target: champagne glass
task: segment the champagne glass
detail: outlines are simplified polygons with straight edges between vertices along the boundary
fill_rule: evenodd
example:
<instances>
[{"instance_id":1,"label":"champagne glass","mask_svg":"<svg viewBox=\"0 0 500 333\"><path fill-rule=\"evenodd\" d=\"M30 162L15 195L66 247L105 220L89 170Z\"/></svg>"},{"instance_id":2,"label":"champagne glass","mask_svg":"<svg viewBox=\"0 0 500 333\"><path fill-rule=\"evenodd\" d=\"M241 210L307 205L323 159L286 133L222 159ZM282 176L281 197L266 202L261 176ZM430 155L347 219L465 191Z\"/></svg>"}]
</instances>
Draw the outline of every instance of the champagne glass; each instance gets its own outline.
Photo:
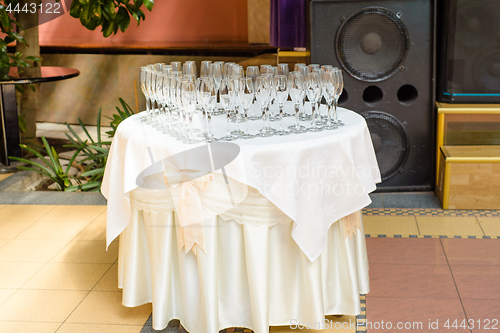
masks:
<instances>
[{"instance_id":1,"label":"champagne glass","mask_svg":"<svg viewBox=\"0 0 500 333\"><path fill-rule=\"evenodd\" d=\"M184 120L180 100L179 90L180 91L179 87L182 77L182 72L178 71L173 71L170 77L170 99L172 107L172 114L175 109L177 114L178 118L177 122L178 124L177 128L172 128L172 136L177 137L183 137L184 133L183 132Z\"/></svg>"},{"instance_id":2,"label":"champagne glass","mask_svg":"<svg viewBox=\"0 0 500 333\"><path fill-rule=\"evenodd\" d=\"M182 80L181 83L181 101L182 107L185 111L186 115L186 121L187 129L186 131L187 135L183 142L189 144L198 143L199 141L193 138L191 130L193 126L193 118L194 112L196 105L196 94L195 85L192 81Z\"/></svg>"},{"instance_id":3,"label":"champagne glass","mask_svg":"<svg viewBox=\"0 0 500 333\"><path fill-rule=\"evenodd\" d=\"M229 79L228 84L228 88L231 101L231 105L234 110L234 120L236 124L236 129L231 132L235 137L236 138L240 138L241 136L244 132L239 129L239 114L238 110L240 105L239 98L240 81L238 76L233 76Z\"/></svg>"},{"instance_id":4,"label":"champagne glass","mask_svg":"<svg viewBox=\"0 0 500 333\"><path fill-rule=\"evenodd\" d=\"M290 134L290 131L283 129L283 120L284 114L283 109L284 105L288 98L288 91L287 76L283 75L278 75L274 77L274 85L276 92L276 101L278 105L279 109L280 125L280 129L275 134L282 135L286 135Z\"/></svg>"},{"instance_id":5,"label":"champagne glass","mask_svg":"<svg viewBox=\"0 0 500 333\"><path fill-rule=\"evenodd\" d=\"M243 109L243 113L244 121L245 125L244 132L241 137L246 139L256 137L248 133L248 110L252 104L255 97L255 91L252 79L247 77L240 77L239 80L239 91L238 89L240 103Z\"/></svg>"},{"instance_id":6,"label":"champagne glass","mask_svg":"<svg viewBox=\"0 0 500 333\"><path fill-rule=\"evenodd\" d=\"M308 72L313 72L317 69L320 69L320 65L318 64L312 64L308 65Z\"/></svg>"},{"instance_id":7,"label":"champagne glass","mask_svg":"<svg viewBox=\"0 0 500 333\"><path fill-rule=\"evenodd\" d=\"M182 63L180 62L171 62L170 64L172 67L172 71L178 71L182 72Z\"/></svg>"},{"instance_id":8,"label":"champagne glass","mask_svg":"<svg viewBox=\"0 0 500 333\"><path fill-rule=\"evenodd\" d=\"M158 106L155 118L152 122L153 127L161 129L162 126L161 121L162 116L164 109L163 88L163 81L162 72L158 71L155 71L156 78L155 83L155 88L154 92L155 96Z\"/></svg>"},{"instance_id":9,"label":"champagne glass","mask_svg":"<svg viewBox=\"0 0 500 333\"><path fill-rule=\"evenodd\" d=\"M315 72L309 72L306 77L305 82L305 87L307 96L311 104L311 127L307 130L314 132L321 131L322 129L316 125L316 110L317 104L321 97L321 79L319 73Z\"/></svg>"},{"instance_id":10,"label":"champagne glass","mask_svg":"<svg viewBox=\"0 0 500 333\"><path fill-rule=\"evenodd\" d=\"M205 60L207 61L201 61L200 72L200 77L209 77L210 75L210 66L212 63L212 61Z\"/></svg>"},{"instance_id":11,"label":"champagne glass","mask_svg":"<svg viewBox=\"0 0 500 333\"><path fill-rule=\"evenodd\" d=\"M239 78L244 76L244 72L243 67L237 64L235 64L231 66L231 77L233 77L235 76Z\"/></svg>"},{"instance_id":12,"label":"champagne glass","mask_svg":"<svg viewBox=\"0 0 500 333\"><path fill-rule=\"evenodd\" d=\"M216 62L211 64L210 69L210 76L214 82L214 86L216 94L216 104L217 102L217 96L222 78L223 76L223 68L220 62ZM215 110L215 108L213 114L215 115L219 115L223 113L223 110Z\"/></svg>"},{"instance_id":13,"label":"champagne glass","mask_svg":"<svg viewBox=\"0 0 500 333\"><path fill-rule=\"evenodd\" d=\"M213 80L209 79L205 79L201 81L200 85L202 100L203 98L203 104L205 107L207 115L207 128L206 141L209 142L216 141L212 134L211 127L211 121L212 113L216 105L216 99L217 93L215 84Z\"/></svg>"},{"instance_id":14,"label":"champagne glass","mask_svg":"<svg viewBox=\"0 0 500 333\"><path fill-rule=\"evenodd\" d=\"M335 94L337 87L337 81L335 73L333 70L327 70L322 73L322 92L327 104L327 122L323 128L330 130L338 128L336 124L332 122L331 116L331 112Z\"/></svg>"},{"instance_id":15,"label":"champagne glass","mask_svg":"<svg viewBox=\"0 0 500 333\"><path fill-rule=\"evenodd\" d=\"M337 114L338 101L341 94L342 94L343 88L343 80L342 71L338 68L334 70L334 71L337 83L335 92L334 97L334 121L337 126L341 126L345 125L342 121L338 119Z\"/></svg>"},{"instance_id":16,"label":"champagne glass","mask_svg":"<svg viewBox=\"0 0 500 333\"><path fill-rule=\"evenodd\" d=\"M197 94L197 104L202 113L202 133L198 137L205 139L208 137L207 132L207 105L206 90L205 92L206 87L204 84L205 81L210 81L209 77L200 77L196 79L195 86Z\"/></svg>"},{"instance_id":17,"label":"champagne glass","mask_svg":"<svg viewBox=\"0 0 500 333\"><path fill-rule=\"evenodd\" d=\"M305 90L304 88L304 93L301 102L301 108L299 116L299 119L302 121L307 121L311 119L311 117L305 113L305 101L306 93L305 95ZM306 76L309 71L309 67L305 65L299 65L298 67L298 71L300 71L305 82L305 80Z\"/></svg>"},{"instance_id":18,"label":"champagne glass","mask_svg":"<svg viewBox=\"0 0 500 333\"><path fill-rule=\"evenodd\" d=\"M260 71L261 75L265 73L270 72L272 70L272 66L267 64L265 64L260 66Z\"/></svg>"},{"instance_id":19,"label":"champagne glass","mask_svg":"<svg viewBox=\"0 0 500 333\"><path fill-rule=\"evenodd\" d=\"M224 78L229 79L231 76L231 67L236 64L233 62L228 62L224 64L224 68L223 73Z\"/></svg>"},{"instance_id":20,"label":"champagne glass","mask_svg":"<svg viewBox=\"0 0 500 333\"><path fill-rule=\"evenodd\" d=\"M140 84L143 95L144 94L146 101L146 116L141 117L141 122L143 122L147 121L149 115L150 109L150 100L149 93L147 87L147 82L150 78L150 74L146 66L142 66L140 69Z\"/></svg>"},{"instance_id":21,"label":"champagne glass","mask_svg":"<svg viewBox=\"0 0 500 333\"><path fill-rule=\"evenodd\" d=\"M155 95L156 83L156 77L154 69L150 69L149 71L148 69L149 77L146 83L146 86L151 103L151 107L149 112L148 115L148 123L150 123L153 119L153 115L155 108L155 103L156 99Z\"/></svg>"},{"instance_id":22,"label":"champagne glass","mask_svg":"<svg viewBox=\"0 0 500 333\"><path fill-rule=\"evenodd\" d=\"M305 63L296 63L294 66L294 71L299 71L299 67L303 66L307 66L306 65Z\"/></svg>"},{"instance_id":23,"label":"champagne glass","mask_svg":"<svg viewBox=\"0 0 500 333\"><path fill-rule=\"evenodd\" d=\"M255 85L256 79L259 75L259 67L257 66L248 66L246 70L246 77L247 77L251 78L255 89ZM252 114L247 118L253 121L258 119L261 117L257 114L256 116L253 111Z\"/></svg>"},{"instance_id":24,"label":"champagne glass","mask_svg":"<svg viewBox=\"0 0 500 333\"><path fill-rule=\"evenodd\" d=\"M229 79L225 78L221 79L221 84L219 90L221 107L225 109L227 120L226 135L219 140L231 141L235 139L234 138L231 134L230 126L231 120L231 100L229 88Z\"/></svg>"},{"instance_id":25,"label":"champagne glass","mask_svg":"<svg viewBox=\"0 0 500 333\"><path fill-rule=\"evenodd\" d=\"M173 124L172 114L170 94L170 86L171 88L170 81L171 77L167 72L163 72L162 77L162 82L163 80L162 86L163 92L162 92L165 105L165 123L163 127L163 133L166 134L171 134L172 132L172 122Z\"/></svg>"},{"instance_id":26,"label":"champagne glass","mask_svg":"<svg viewBox=\"0 0 500 333\"><path fill-rule=\"evenodd\" d=\"M187 61L183 64L182 71L184 75L190 74L194 75L196 78L197 74L197 70L195 61Z\"/></svg>"},{"instance_id":27,"label":"champagne glass","mask_svg":"<svg viewBox=\"0 0 500 333\"><path fill-rule=\"evenodd\" d=\"M304 85L304 79L301 72L297 71L289 72L288 83L289 93L292 100L294 104L295 115L296 121L295 125L289 127L292 133L302 133L306 132L304 126L299 125L299 119L300 105L303 99Z\"/></svg>"},{"instance_id":28,"label":"champagne glass","mask_svg":"<svg viewBox=\"0 0 500 333\"><path fill-rule=\"evenodd\" d=\"M257 100L260 105L261 109L263 122L263 126L260 132L257 136L264 137L272 136L272 132L269 130L267 122L268 112L268 107L270 100L271 96L270 85L270 76L262 75L256 78L256 87L255 92Z\"/></svg>"},{"instance_id":29,"label":"champagne glass","mask_svg":"<svg viewBox=\"0 0 500 333\"><path fill-rule=\"evenodd\" d=\"M281 63L277 65L278 71L278 75L283 75L287 77L288 77L289 71L289 67L287 63Z\"/></svg>"}]
</instances>

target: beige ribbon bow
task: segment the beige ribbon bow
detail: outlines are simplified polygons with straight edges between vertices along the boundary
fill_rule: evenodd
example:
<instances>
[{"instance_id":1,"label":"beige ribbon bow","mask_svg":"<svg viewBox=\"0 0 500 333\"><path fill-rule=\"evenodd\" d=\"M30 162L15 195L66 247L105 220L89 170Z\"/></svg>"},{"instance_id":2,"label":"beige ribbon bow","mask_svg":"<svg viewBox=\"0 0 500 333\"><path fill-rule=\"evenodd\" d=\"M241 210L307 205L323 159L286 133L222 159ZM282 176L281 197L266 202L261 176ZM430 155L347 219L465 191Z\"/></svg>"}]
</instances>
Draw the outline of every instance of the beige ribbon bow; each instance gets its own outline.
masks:
<instances>
[{"instance_id":1,"label":"beige ribbon bow","mask_svg":"<svg viewBox=\"0 0 500 333\"><path fill-rule=\"evenodd\" d=\"M351 239L352 235L356 235L357 231L355 230L358 229L361 231L361 215L360 211L357 211L347 216L342 218L343 228L344 232L344 236L346 239L349 234L349 239Z\"/></svg>"},{"instance_id":2,"label":"beige ribbon bow","mask_svg":"<svg viewBox=\"0 0 500 333\"><path fill-rule=\"evenodd\" d=\"M179 170L170 164L164 170L164 177L166 185L174 187L180 186L179 196L172 195L176 209L180 227L177 228L177 234L179 249L185 246L185 253L188 253L192 248L194 254L197 254L196 244L205 254L205 241L203 224L203 210L200 193L200 190L206 192L209 182L214 180L213 176L198 170Z\"/></svg>"}]
</instances>

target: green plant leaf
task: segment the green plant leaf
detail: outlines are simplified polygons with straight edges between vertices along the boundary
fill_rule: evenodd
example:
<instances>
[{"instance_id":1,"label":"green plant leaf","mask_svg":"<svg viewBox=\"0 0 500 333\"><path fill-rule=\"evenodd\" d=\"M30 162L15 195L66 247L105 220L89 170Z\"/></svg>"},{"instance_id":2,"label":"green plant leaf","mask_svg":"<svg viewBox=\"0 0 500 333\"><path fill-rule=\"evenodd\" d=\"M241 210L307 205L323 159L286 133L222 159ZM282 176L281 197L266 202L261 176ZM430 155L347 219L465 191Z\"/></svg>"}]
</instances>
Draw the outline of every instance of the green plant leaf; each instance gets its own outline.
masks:
<instances>
[{"instance_id":1,"label":"green plant leaf","mask_svg":"<svg viewBox=\"0 0 500 333\"><path fill-rule=\"evenodd\" d=\"M130 15L126 9L125 7L121 6L120 7L118 11L116 19L118 24L119 29L123 32L127 29L130 23Z\"/></svg>"},{"instance_id":2,"label":"green plant leaf","mask_svg":"<svg viewBox=\"0 0 500 333\"><path fill-rule=\"evenodd\" d=\"M154 4L154 0L143 0L143 2L146 8L150 11L153 9Z\"/></svg>"},{"instance_id":3,"label":"green plant leaf","mask_svg":"<svg viewBox=\"0 0 500 333\"><path fill-rule=\"evenodd\" d=\"M18 115L18 122L20 131L23 133L26 131L26 123L24 119L21 115Z\"/></svg>"}]
</instances>

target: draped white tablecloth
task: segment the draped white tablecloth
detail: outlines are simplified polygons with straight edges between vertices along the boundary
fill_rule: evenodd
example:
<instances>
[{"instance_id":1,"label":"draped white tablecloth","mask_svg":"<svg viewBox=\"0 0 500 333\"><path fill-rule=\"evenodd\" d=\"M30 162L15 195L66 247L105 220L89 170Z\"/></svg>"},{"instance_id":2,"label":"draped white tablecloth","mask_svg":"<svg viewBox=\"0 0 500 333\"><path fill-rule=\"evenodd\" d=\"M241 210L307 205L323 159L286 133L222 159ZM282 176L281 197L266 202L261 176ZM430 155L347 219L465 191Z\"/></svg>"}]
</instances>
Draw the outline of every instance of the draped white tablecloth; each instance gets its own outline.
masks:
<instances>
[{"instance_id":1,"label":"draped white tablecloth","mask_svg":"<svg viewBox=\"0 0 500 333\"><path fill-rule=\"evenodd\" d=\"M212 172L213 179L199 192L203 209L203 222L189 227L202 228L204 233L204 249L195 253L179 246L182 232L176 210L176 200L180 187L166 186L160 162L173 155L202 145L185 145L141 122L140 115L134 115L120 124L113 140L102 185L102 192L108 200L107 221L107 245L120 234L119 267L119 287L123 289L123 305L136 306L153 303L153 327L159 330L165 328L171 319L178 319L190 333L212 333L228 327L247 327L258 333L268 332L269 326L291 324L293 320L297 322L323 322L325 315L332 314L357 315L360 311L359 294L369 292L368 265L362 222L353 238L345 235L345 224L339 221L346 216L360 216L360 210L371 202L368 195L381 179L366 123L362 116L341 108L338 115L346 125L333 131L235 141L240 150L238 156L224 168L229 182L225 182L220 169ZM219 116L214 122L216 136L223 136L225 129L225 119ZM249 131L255 133L260 125L249 123ZM285 118L287 127L295 121L290 118ZM190 169L185 165L176 165L178 169Z\"/></svg>"},{"instance_id":2,"label":"draped white tablecloth","mask_svg":"<svg viewBox=\"0 0 500 333\"><path fill-rule=\"evenodd\" d=\"M376 183L380 181L380 175L366 122L360 115L339 107L339 117L346 125L336 130L285 136L234 141L240 148L239 154L232 162L225 166L225 171L230 178L257 190L293 221L292 237L309 260L315 261L326 247L328 230L334 222L359 210L368 205L371 201L368 194L376 188ZM141 122L140 115L135 115L120 123L112 142L102 186L102 192L108 200L107 221L107 245L126 228L131 218L130 193L141 185L142 180L137 177L153 163L173 155L204 144L186 145ZM222 136L225 130L225 117L216 117L213 124L215 135ZM249 122L249 131L255 133L260 127L260 122ZM285 118L286 126L294 123L293 118ZM290 114L292 105L287 104Z\"/></svg>"}]
</instances>

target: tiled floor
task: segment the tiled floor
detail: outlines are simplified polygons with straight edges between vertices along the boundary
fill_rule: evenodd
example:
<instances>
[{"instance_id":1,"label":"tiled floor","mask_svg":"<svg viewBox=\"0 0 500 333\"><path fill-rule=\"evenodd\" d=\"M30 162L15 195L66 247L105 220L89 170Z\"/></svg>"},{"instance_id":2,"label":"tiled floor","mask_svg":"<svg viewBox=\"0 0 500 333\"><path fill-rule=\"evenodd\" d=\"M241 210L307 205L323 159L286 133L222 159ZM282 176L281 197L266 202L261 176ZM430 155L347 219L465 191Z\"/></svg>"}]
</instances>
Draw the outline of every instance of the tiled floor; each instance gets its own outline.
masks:
<instances>
[{"instance_id":1,"label":"tiled floor","mask_svg":"<svg viewBox=\"0 0 500 333\"><path fill-rule=\"evenodd\" d=\"M370 267L371 292L366 295L366 314L369 332L391 332L396 329L380 328L381 323L422 323L422 329L414 328L420 332L451 331L456 318L459 332L463 319L474 321L475 328L468 332L482 332L489 319L491 329L495 319L500 321L500 238L500 213L495 211L445 211L438 209L432 196L419 194L413 196L376 194L372 205L363 212ZM39 332L44 333L93 332L154 332L151 326L151 305L146 305L136 308L127 308L121 305L121 292L117 287L117 241L112 244L109 251L105 252L105 201L97 195L67 194L52 197L27 194L16 196L0 192L0 332ZM179 323L173 321L164 332L179 332ZM296 332L288 327L272 327L271 332ZM350 317L328 317L334 321L349 321ZM325 332L355 332L352 330L326 330ZM416 209L406 208L408 202L413 202ZM228 329L227 333L245 331L241 329ZM443 326L449 318L450 330ZM434 327L436 322L440 329L428 329ZM307 333L314 330L300 330Z\"/></svg>"}]
</instances>

